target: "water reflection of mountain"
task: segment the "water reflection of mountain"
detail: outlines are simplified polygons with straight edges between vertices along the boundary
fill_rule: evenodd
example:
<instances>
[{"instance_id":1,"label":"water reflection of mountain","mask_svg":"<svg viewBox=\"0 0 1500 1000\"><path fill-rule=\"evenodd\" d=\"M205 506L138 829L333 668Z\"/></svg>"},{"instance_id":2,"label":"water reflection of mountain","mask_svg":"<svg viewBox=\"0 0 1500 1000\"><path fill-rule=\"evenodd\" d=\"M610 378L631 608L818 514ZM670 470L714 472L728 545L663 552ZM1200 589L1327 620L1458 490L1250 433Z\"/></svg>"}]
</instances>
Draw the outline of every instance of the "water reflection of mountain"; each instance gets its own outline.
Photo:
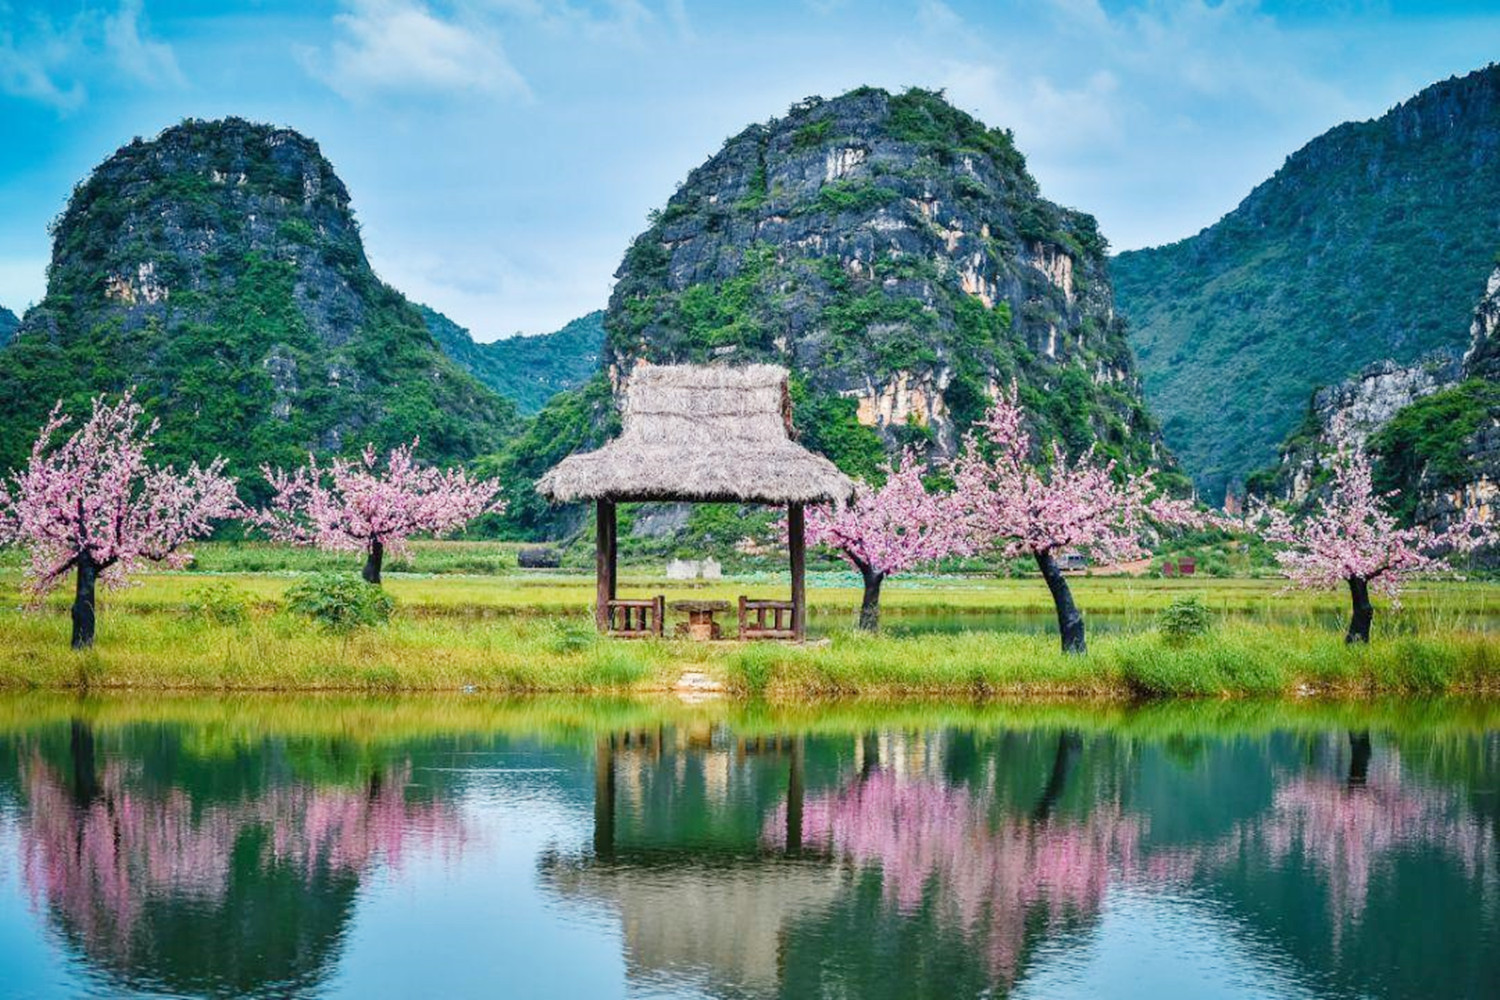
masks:
<instances>
[{"instance_id":1,"label":"water reflection of mountain","mask_svg":"<svg viewBox=\"0 0 1500 1000\"><path fill-rule=\"evenodd\" d=\"M19 806L16 828L23 880L37 907L46 912L69 945L85 957L92 975L129 988L180 993L308 992L320 982L335 958L361 882L375 867L398 868L411 849L452 848L461 840L457 811L442 800L409 795L410 762L345 761L340 780L298 780L275 743L243 743L231 759L209 767L174 729L100 747L91 727L76 722L66 731L21 741L15 748L13 786ZM179 768L146 767L145 757L179 762Z\"/></svg>"}]
</instances>

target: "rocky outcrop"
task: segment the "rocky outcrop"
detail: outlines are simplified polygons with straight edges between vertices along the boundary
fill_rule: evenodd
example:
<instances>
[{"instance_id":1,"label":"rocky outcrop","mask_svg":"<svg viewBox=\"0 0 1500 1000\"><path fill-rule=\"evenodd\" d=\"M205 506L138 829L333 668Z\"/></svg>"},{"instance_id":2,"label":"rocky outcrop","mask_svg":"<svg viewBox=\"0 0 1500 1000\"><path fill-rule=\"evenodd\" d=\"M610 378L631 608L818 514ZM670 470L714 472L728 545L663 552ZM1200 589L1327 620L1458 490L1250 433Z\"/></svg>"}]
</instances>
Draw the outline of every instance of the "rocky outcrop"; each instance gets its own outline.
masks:
<instances>
[{"instance_id":1,"label":"rocky outcrop","mask_svg":"<svg viewBox=\"0 0 1500 1000\"><path fill-rule=\"evenodd\" d=\"M487 452L515 426L514 408L444 357L414 307L375 276L366 258L347 190L315 142L291 130L234 119L186 122L116 151L76 188L55 228L47 292L0 354L0 468L18 461L50 405L60 397L75 405L90 395L133 387L161 423L160 458L181 463L223 453L234 473L255 480L259 464L300 462L308 448L344 449L372 441L381 447L421 435L424 456L448 461Z\"/></svg>"},{"instance_id":2,"label":"rocky outcrop","mask_svg":"<svg viewBox=\"0 0 1500 1000\"><path fill-rule=\"evenodd\" d=\"M1370 438L1412 402L1455 384L1462 376L1462 365L1454 358L1437 354L1417 364L1402 366L1390 361L1375 362L1347 381L1318 390L1312 398L1303 431L1289 439L1282 447L1278 469L1279 487L1276 491L1283 500L1302 500L1319 480L1331 454L1363 450Z\"/></svg>"},{"instance_id":3,"label":"rocky outcrop","mask_svg":"<svg viewBox=\"0 0 1500 1000\"><path fill-rule=\"evenodd\" d=\"M1470 347L1461 360L1437 354L1416 365L1401 366L1387 360L1370 366L1354 378L1314 393L1303 427L1282 446L1280 464L1257 477L1254 492L1289 501L1305 501L1326 480L1330 456L1344 450L1367 450L1375 458L1377 487L1395 493L1397 503L1408 516L1423 523L1446 525L1471 510L1486 518L1493 518L1500 493L1500 385L1496 335L1500 328L1500 270L1498 266L1489 278L1470 325Z\"/></svg>"},{"instance_id":4,"label":"rocky outcrop","mask_svg":"<svg viewBox=\"0 0 1500 1000\"><path fill-rule=\"evenodd\" d=\"M1463 362L1467 375L1493 380L1500 380L1500 266L1497 266L1487 281L1485 293L1476 309L1470 328L1470 345Z\"/></svg>"},{"instance_id":5,"label":"rocky outcrop","mask_svg":"<svg viewBox=\"0 0 1500 1000\"><path fill-rule=\"evenodd\" d=\"M1092 217L1044 200L1008 132L987 128L931 92L860 89L831 100L813 98L795 105L785 117L745 129L690 175L624 257L606 317L605 367L615 382L639 362L773 362L790 366L799 382L798 418L807 442L858 473L861 432L887 448L916 443L948 455L999 388L1016 380L1043 433L1076 450L1094 443L1135 467L1168 461L1142 403L1134 364L1113 305L1105 243Z\"/></svg>"}]
</instances>

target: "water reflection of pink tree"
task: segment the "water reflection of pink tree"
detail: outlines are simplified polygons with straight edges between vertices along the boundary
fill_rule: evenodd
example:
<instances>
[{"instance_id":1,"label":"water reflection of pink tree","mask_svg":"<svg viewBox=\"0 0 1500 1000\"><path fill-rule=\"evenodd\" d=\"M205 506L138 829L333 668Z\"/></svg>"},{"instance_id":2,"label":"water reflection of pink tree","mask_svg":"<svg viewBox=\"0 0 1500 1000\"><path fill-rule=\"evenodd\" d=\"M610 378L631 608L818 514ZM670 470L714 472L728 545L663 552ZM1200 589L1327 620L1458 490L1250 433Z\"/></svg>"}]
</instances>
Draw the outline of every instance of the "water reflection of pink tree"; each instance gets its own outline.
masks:
<instances>
[{"instance_id":1,"label":"water reflection of pink tree","mask_svg":"<svg viewBox=\"0 0 1500 1000\"><path fill-rule=\"evenodd\" d=\"M1054 927L1070 917L1090 917L1099 913L1112 869L1134 865L1141 826L1114 805L1101 805L1084 820L1053 819L1043 822L1014 818L991 819L996 810L989 798L927 778L904 778L887 771L876 771L838 791L805 800L802 819L803 849L827 851L862 865L879 865L886 897L898 911L909 915L930 899L939 918L984 945L994 978L1013 983L1027 935L1028 918L1040 910ZM766 820L763 835L768 842L781 845L786 829L784 806Z\"/></svg>"},{"instance_id":2,"label":"water reflection of pink tree","mask_svg":"<svg viewBox=\"0 0 1500 1000\"><path fill-rule=\"evenodd\" d=\"M1399 755L1387 750L1372 762L1368 735L1354 733L1351 737L1351 763L1347 777L1302 772L1279 782L1269 810L1236 826L1229 834L1203 846L1162 852L1152 859L1148 870L1158 878L1187 878L1201 870L1214 870L1243 857L1259 858L1272 867L1283 867L1299 859L1326 882L1330 920L1335 936L1346 923L1359 920L1366 906L1372 875L1381 864L1392 863L1401 851L1419 848L1436 851L1457 860L1470 877L1481 876L1493 884L1497 843L1494 830L1476 819L1457 795L1413 780L1404 774Z\"/></svg>"},{"instance_id":3,"label":"water reflection of pink tree","mask_svg":"<svg viewBox=\"0 0 1500 1000\"><path fill-rule=\"evenodd\" d=\"M197 803L185 790L138 788L125 764L111 762L89 777L85 789L67 780L37 754L22 766L26 803L18 823L23 877L36 903L52 906L91 953L123 955L130 950L145 911L154 900L212 908L223 903L231 881L236 847L247 832L264 832L252 864L263 871L278 866L299 872L307 881L329 874L362 875L377 863L398 868L411 847L461 844L462 832L457 809L441 802L412 803L405 794L410 765L377 772L366 787L282 785L257 796L226 802Z\"/></svg>"}]
</instances>

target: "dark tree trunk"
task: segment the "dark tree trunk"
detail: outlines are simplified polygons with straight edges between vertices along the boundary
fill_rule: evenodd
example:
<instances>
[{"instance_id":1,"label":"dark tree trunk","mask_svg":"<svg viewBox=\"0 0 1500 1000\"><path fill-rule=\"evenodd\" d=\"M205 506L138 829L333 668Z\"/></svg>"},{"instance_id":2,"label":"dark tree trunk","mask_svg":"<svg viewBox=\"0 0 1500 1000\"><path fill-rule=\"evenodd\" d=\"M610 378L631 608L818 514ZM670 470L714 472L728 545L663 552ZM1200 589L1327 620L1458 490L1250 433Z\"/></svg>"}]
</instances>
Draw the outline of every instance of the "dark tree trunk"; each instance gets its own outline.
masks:
<instances>
[{"instance_id":1,"label":"dark tree trunk","mask_svg":"<svg viewBox=\"0 0 1500 1000\"><path fill-rule=\"evenodd\" d=\"M381 574L384 550L383 543L374 539L370 544L365 565L362 572L363 579L368 583L379 586L381 582Z\"/></svg>"},{"instance_id":2,"label":"dark tree trunk","mask_svg":"<svg viewBox=\"0 0 1500 1000\"><path fill-rule=\"evenodd\" d=\"M76 564L76 581L75 600L71 608L72 626L71 647L76 650L88 649L94 644L96 616L95 598L99 567L89 555L85 554L80 556Z\"/></svg>"},{"instance_id":3,"label":"dark tree trunk","mask_svg":"<svg viewBox=\"0 0 1500 1000\"><path fill-rule=\"evenodd\" d=\"M879 743L878 734L870 732L862 736L861 754L862 758L861 779L867 778L879 769L880 761Z\"/></svg>"},{"instance_id":4,"label":"dark tree trunk","mask_svg":"<svg viewBox=\"0 0 1500 1000\"><path fill-rule=\"evenodd\" d=\"M1064 791L1075 760L1081 750L1082 744L1081 737L1076 733L1065 731L1059 735L1053 766L1046 785L1033 812L1033 819L1037 822L1045 822L1050 816L1053 809Z\"/></svg>"},{"instance_id":5,"label":"dark tree trunk","mask_svg":"<svg viewBox=\"0 0 1500 1000\"><path fill-rule=\"evenodd\" d=\"M91 726L80 719L73 719L70 724L70 754L72 766L72 795L76 805L86 807L98 797L100 791L95 760L95 744Z\"/></svg>"},{"instance_id":6,"label":"dark tree trunk","mask_svg":"<svg viewBox=\"0 0 1500 1000\"><path fill-rule=\"evenodd\" d=\"M1067 654L1086 654L1085 627L1083 617L1073 600L1066 578L1049 552L1039 552L1034 555L1054 601L1061 637L1062 650Z\"/></svg>"},{"instance_id":7,"label":"dark tree trunk","mask_svg":"<svg viewBox=\"0 0 1500 1000\"><path fill-rule=\"evenodd\" d=\"M885 575L877 572L865 565L856 563L862 574L864 585L863 598L859 618L859 629L875 633L879 628L880 604L880 593Z\"/></svg>"},{"instance_id":8,"label":"dark tree trunk","mask_svg":"<svg viewBox=\"0 0 1500 1000\"><path fill-rule=\"evenodd\" d=\"M1352 614L1346 637L1346 644L1369 643L1370 633L1374 610L1369 597L1368 581L1361 577L1349 577L1348 581L1352 602Z\"/></svg>"},{"instance_id":9,"label":"dark tree trunk","mask_svg":"<svg viewBox=\"0 0 1500 1000\"><path fill-rule=\"evenodd\" d=\"M1349 732L1351 755L1347 784L1352 789L1366 786L1369 765L1372 753L1372 748L1368 730L1358 732Z\"/></svg>"}]
</instances>

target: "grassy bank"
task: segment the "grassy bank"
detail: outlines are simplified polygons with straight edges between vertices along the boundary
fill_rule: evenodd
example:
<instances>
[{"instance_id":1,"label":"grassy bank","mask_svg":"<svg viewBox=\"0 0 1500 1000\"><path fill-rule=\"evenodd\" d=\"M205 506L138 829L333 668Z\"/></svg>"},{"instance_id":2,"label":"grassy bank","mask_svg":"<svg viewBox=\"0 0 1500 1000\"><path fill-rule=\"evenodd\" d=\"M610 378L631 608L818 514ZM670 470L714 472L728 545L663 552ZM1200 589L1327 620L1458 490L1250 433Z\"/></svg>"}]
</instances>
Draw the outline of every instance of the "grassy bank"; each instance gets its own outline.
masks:
<instances>
[{"instance_id":1,"label":"grassy bank","mask_svg":"<svg viewBox=\"0 0 1500 1000\"><path fill-rule=\"evenodd\" d=\"M1347 649L1336 631L1322 628L1228 622L1207 636L1173 645L1154 632L1099 636L1086 657L1062 656L1052 637L993 631L901 637L837 633L825 644L804 645L599 640L582 618L519 617L471 621L402 617L385 626L343 636L325 633L285 613L258 614L242 625L215 625L177 614L117 615L107 619L95 651L76 655L67 648L67 619L61 615L0 615L0 685L29 688L351 691L639 692L670 689L685 670L700 671L722 682L731 693L783 700L830 696L896 697L1025 695L1112 698L1171 696L1420 693L1500 694L1500 642L1480 632L1451 627L1422 634L1380 634L1368 648Z\"/></svg>"}]
</instances>

